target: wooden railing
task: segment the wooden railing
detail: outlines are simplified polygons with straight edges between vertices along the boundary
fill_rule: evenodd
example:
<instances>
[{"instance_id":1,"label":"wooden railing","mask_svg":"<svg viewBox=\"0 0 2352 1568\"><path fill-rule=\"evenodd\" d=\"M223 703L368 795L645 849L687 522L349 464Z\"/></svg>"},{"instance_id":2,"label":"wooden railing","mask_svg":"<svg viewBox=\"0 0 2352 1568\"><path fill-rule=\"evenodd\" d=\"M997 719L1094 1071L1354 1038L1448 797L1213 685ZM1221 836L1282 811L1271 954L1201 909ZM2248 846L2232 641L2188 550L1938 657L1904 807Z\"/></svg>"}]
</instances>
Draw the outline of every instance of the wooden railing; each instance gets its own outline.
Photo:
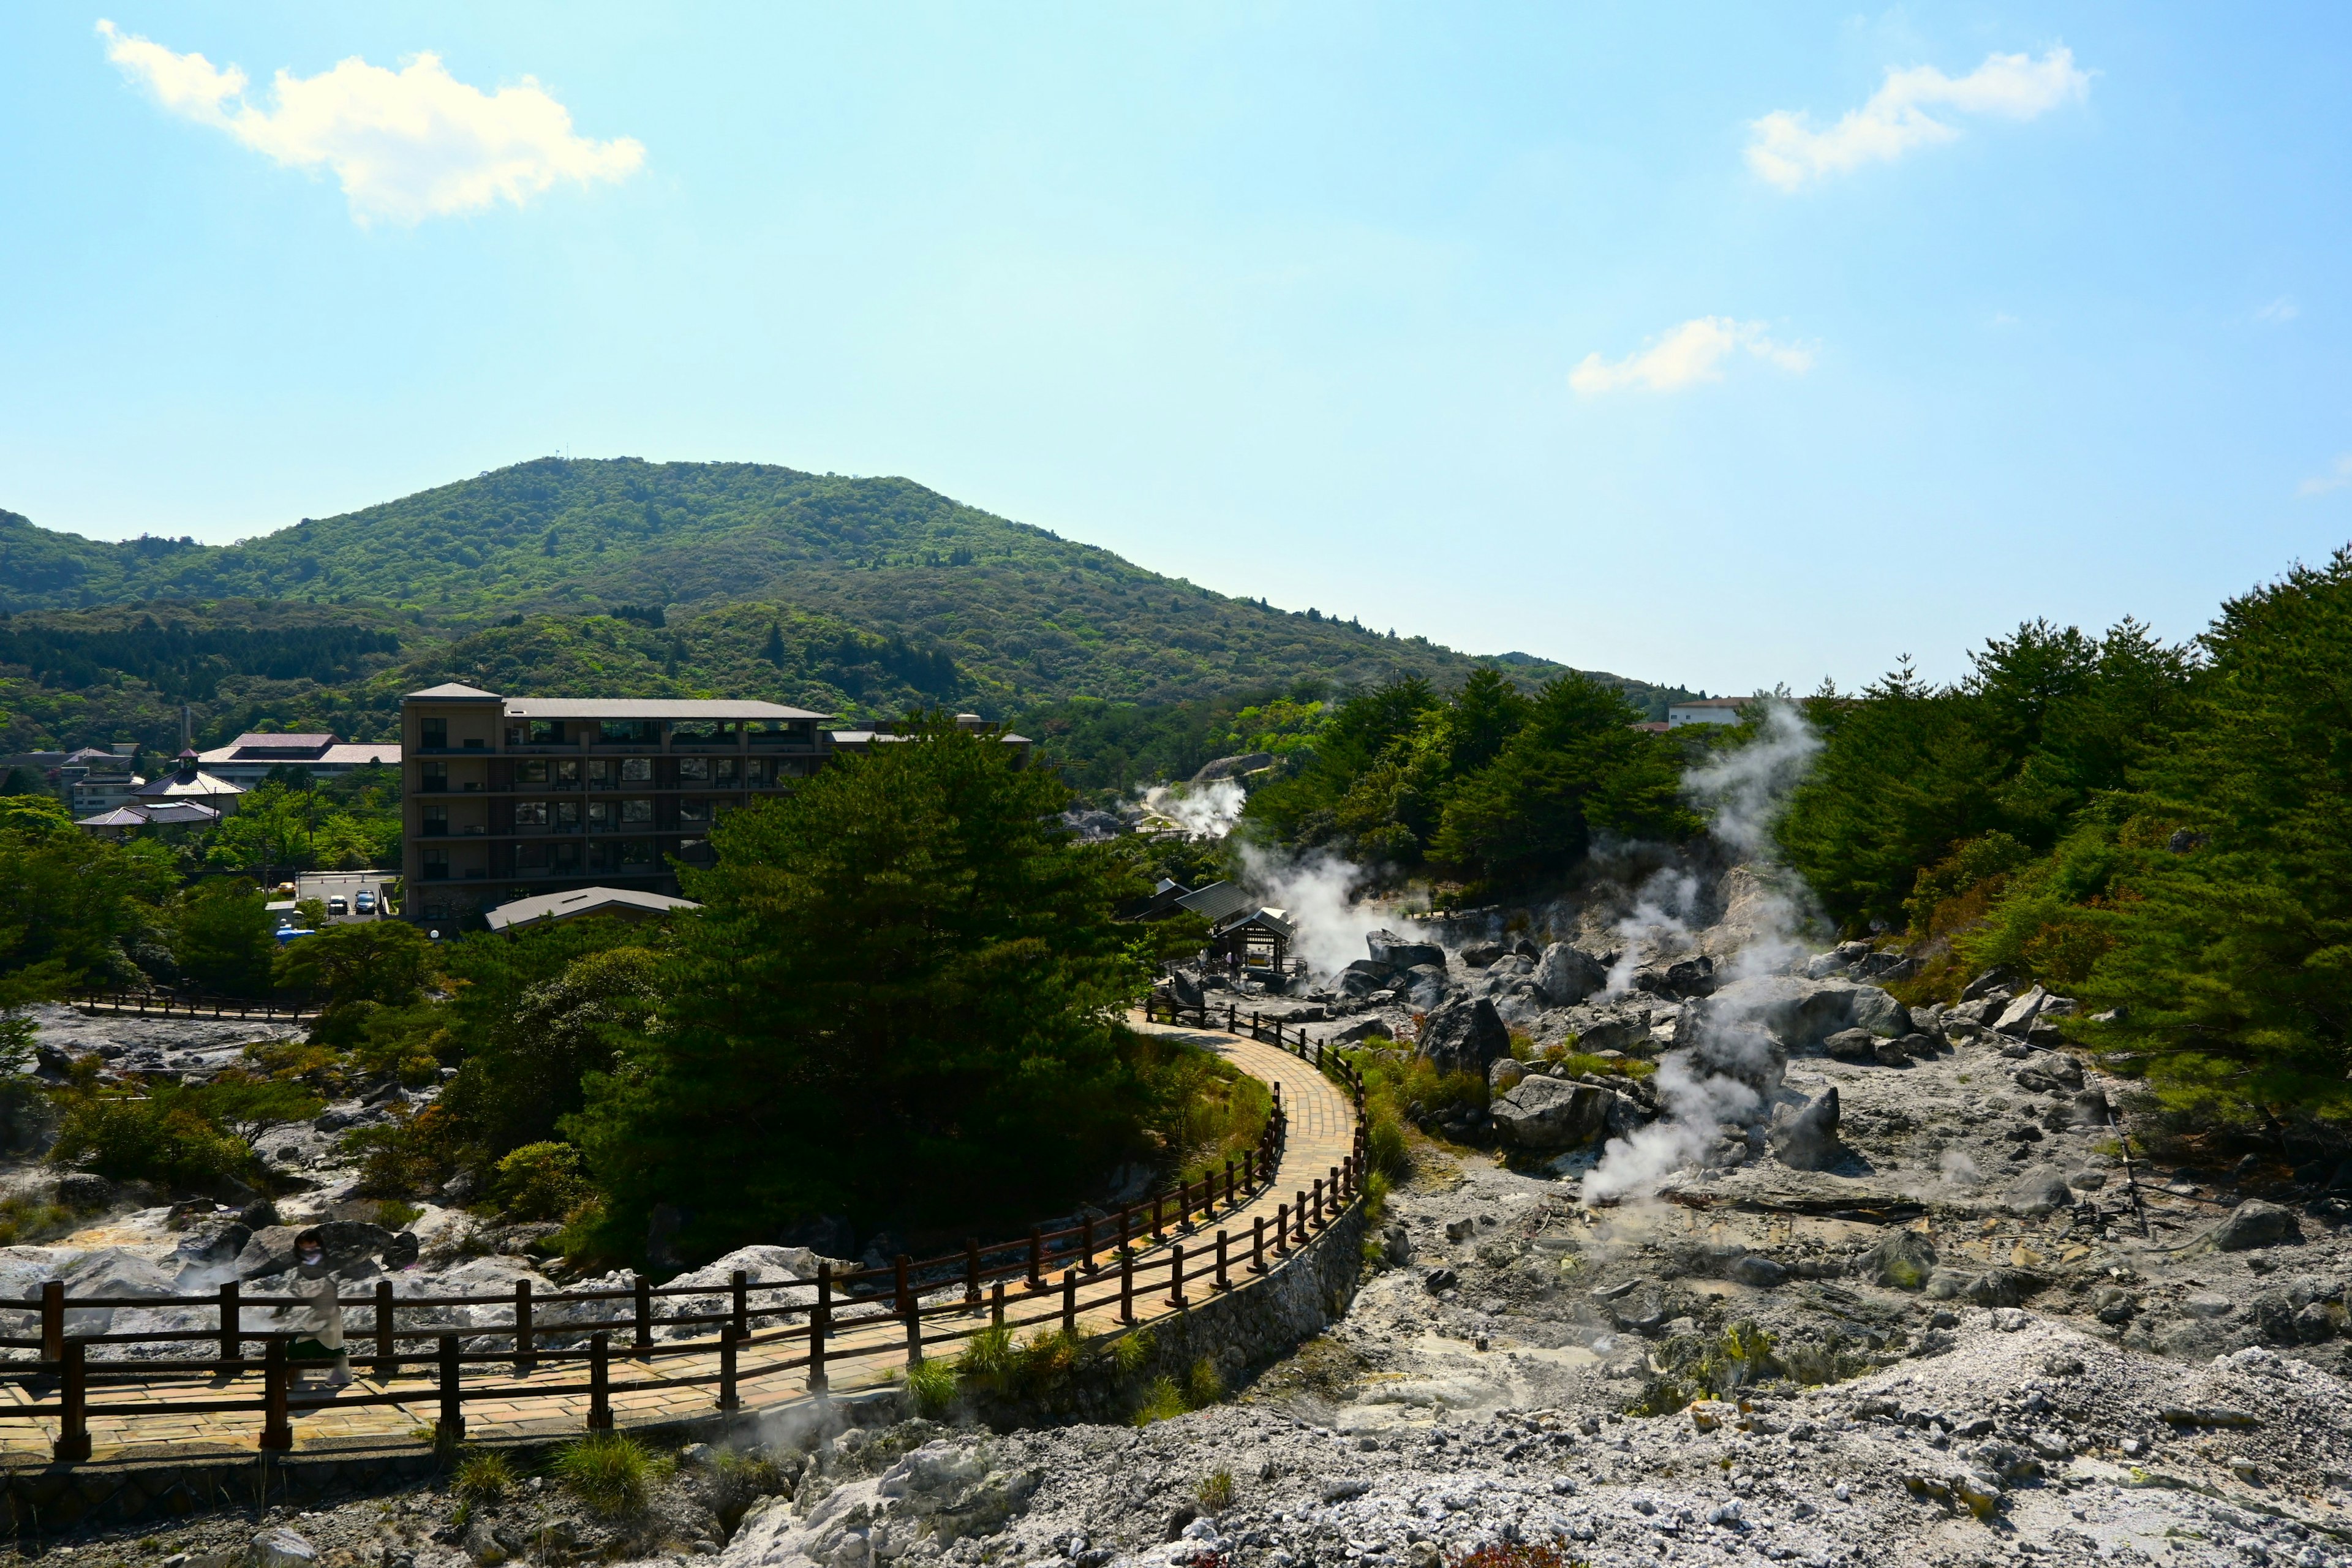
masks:
<instances>
[{"instance_id":1,"label":"wooden railing","mask_svg":"<svg viewBox=\"0 0 2352 1568\"><path fill-rule=\"evenodd\" d=\"M110 992L85 991L68 994L67 1005L88 1013L152 1017L298 1023L317 1018L318 1009L294 1001L255 1000L154 992Z\"/></svg>"},{"instance_id":2,"label":"wooden railing","mask_svg":"<svg viewBox=\"0 0 2352 1568\"><path fill-rule=\"evenodd\" d=\"M1255 1011L1244 1016L1235 1004L1228 1003L1221 1011L1204 1003L1192 1006L1181 1006L1171 1000L1155 995L1146 1001L1143 1010L1146 1021L1181 1025L1189 1020L1202 1029L1217 1029L1276 1045L1349 1089L1359 1117L1363 1108L1365 1087L1361 1073L1336 1049L1309 1039L1303 1026L1288 1032L1281 1020L1265 1018Z\"/></svg>"},{"instance_id":3,"label":"wooden railing","mask_svg":"<svg viewBox=\"0 0 2352 1568\"><path fill-rule=\"evenodd\" d=\"M1275 1268L1339 1218L1360 1195L1365 1153L1360 1125L1353 1152L1238 1233L1211 1226L1268 1194L1279 1176L1288 1126L1277 1082L1273 1113L1258 1146L1223 1165L1105 1215L1083 1213L1075 1224L990 1246L969 1240L961 1253L840 1273L820 1261L814 1280L762 1280L736 1270L727 1285L655 1285L639 1276L629 1288L534 1295L528 1279L500 1296L396 1297L389 1279L341 1305L370 1326L347 1331L346 1351L380 1386L305 1400L293 1393L289 1332L247 1331L245 1311L295 1306L294 1298L244 1298L234 1281L205 1297L69 1297L60 1281L47 1282L39 1298L37 1339L0 1337L0 1349L37 1351L18 1379L30 1402L0 1405L0 1420L55 1420L54 1458L69 1463L91 1457L90 1420L163 1419L247 1412L261 1416L260 1448L289 1449L295 1409L434 1404L438 1442L462 1438L467 1401L587 1397L586 1427L611 1428L615 1394L711 1385L719 1412L741 1408L746 1386L798 1374L807 1394L824 1394L839 1368L910 1365L995 1325L1078 1332L1083 1316L1113 1308L1121 1332L1155 1294L1181 1308L1194 1287L1220 1293ZM69 1334L68 1313L77 1309L155 1309L214 1308L215 1327L140 1333ZM497 1325L401 1324L401 1311L488 1308L511 1317ZM217 1353L182 1360L106 1355L108 1347L207 1342ZM467 1380L465 1371L498 1363L527 1377L547 1364L580 1374L556 1383ZM260 1369L259 1395L203 1397L203 1382L235 1377ZM666 1300L720 1297L721 1311L660 1311ZM715 1353L716 1368L659 1373L660 1363ZM658 1328L717 1328L716 1335L657 1341ZM130 1398L92 1400L92 1391L135 1384ZM614 1381L614 1358L639 1365L645 1373Z\"/></svg>"}]
</instances>

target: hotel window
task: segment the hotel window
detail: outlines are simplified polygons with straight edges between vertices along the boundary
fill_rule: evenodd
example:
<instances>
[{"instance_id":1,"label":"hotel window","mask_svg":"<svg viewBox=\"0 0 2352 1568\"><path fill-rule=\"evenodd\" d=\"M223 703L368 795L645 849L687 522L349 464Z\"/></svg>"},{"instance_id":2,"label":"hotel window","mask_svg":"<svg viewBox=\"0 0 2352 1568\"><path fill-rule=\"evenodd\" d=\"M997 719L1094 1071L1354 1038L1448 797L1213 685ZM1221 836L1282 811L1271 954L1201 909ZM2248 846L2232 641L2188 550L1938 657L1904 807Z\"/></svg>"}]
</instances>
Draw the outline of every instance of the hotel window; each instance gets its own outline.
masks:
<instances>
[{"instance_id":1,"label":"hotel window","mask_svg":"<svg viewBox=\"0 0 2352 1568\"><path fill-rule=\"evenodd\" d=\"M562 744L566 742L565 725L562 721L541 720L533 720L529 722L528 731L530 744Z\"/></svg>"},{"instance_id":2,"label":"hotel window","mask_svg":"<svg viewBox=\"0 0 2352 1568\"><path fill-rule=\"evenodd\" d=\"M607 759L591 759L588 764L588 784L591 789L605 789L614 787L615 778L614 763Z\"/></svg>"},{"instance_id":3,"label":"hotel window","mask_svg":"<svg viewBox=\"0 0 2352 1568\"><path fill-rule=\"evenodd\" d=\"M650 867L655 864L654 845L650 839L627 839L619 844L621 865L628 867Z\"/></svg>"},{"instance_id":4,"label":"hotel window","mask_svg":"<svg viewBox=\"0 0 2352 1568\"><path fill-rule=\"evenodd\" d=\"M619 801L621 822L625 825L642 828L650 826L654 820L654 803L651 799L639 798Z\"/></svg>"},{"instance_id":5,"label":"hotel window","mask_svg":"<svg viewBox=\"0 0 2352 1568\"><path fill-rule=\"evenodd\" d=\"M601 872L611 868L615 859L614 851L616 847L610 842L591 840L587 847L587 868L593 872Z\"/></svg>"},{"instance_id":6,"label":"hotel window","mask_svg":"<svg viewBox=\"0 0 2352 1568\"><path fill-rule=\"evenodd\" d=\"M687 756L678 759L677 765L679 784L707 784L712 776L711 759L707 757Z\"/></svg>"},{"instance_id":7,"label":"hotel window","mask_svg":"<svg viewBox=\"0 0 2352 1568\"><path fill-rule=\"evenodd\" d=\"M550 769L548 762L544 759L520 762L515 764L514 781L520 784L545 784L550 782Z\"/></svg>"},{"instance_id":8,"label":"hotel window","mask_svg":"<svg viewBox=\"0 0 2352 1568\"><path fill-rule=\"evenodd\" d=\"M679 847L679 858L691 864L709 865L714 858L713 853L707 840L699 838L688 838L681 841Z\"/></svg>"},{"instance_id":9,"label":"hotel window","mask_svg":"<svg viewBox=\"0 0 2352 1568\"><path fill-rule=\"evenodd\" d=\"M420 746L425 749L445 749L448 744L446 719L427 717L419 720Z\"/></svg>"},{"instance_id":10,"label":"hotel window","mask_svg":"<svg viewBox=\"0 0 2352 1568\"><path fill-rule=\"evenodd\" d=\"M422 764L420 789L425 793L446 793L448 789L448 771L446 763L426 762Z\"/></svg>"},{"instance_id":11,"label":"hotel window","mask_svg":"<svg viewBox=\"0 0 2352 1568\"><path fill-rule=\"evenodd\" d=\"M729 757L716 759L715 783L722 786L737 785L740 774L741 763L740 759Z\"/></svg>"},{"instance_id":12,"label":"hotel window","mask_svg":"<svg viewBox=\"0 0 2352 1568\"><path fill-rule=\"evenodd\" d=\"M743 781L747 787L759 788L766 787L771 778L771 764L767 759L745 759L742 764Z\"/></svg>"},{"instance_id":13,"label":"hotel window","mask_svg":"<svg viewBox=\"0 0 2352 1568\"><path fill-rule=\"evenodd\" d=\"M708 824L710 820L710 802L705 798L682 798L678 805L678 816L681 824Z\"/></svg>"},{"instance_id":14,"label":"hotel window","mask_svg":"<svg viewBox=\"0 0 2352 1568\"><path fill-rule=\"evenodd\" d=\"M620 780L625 784L650 784L653 780L653 759L649 757L629 757L620 759Z\"/></svg>"},{"instance_id":15,"label":"hotel window","mask_svg":"<svg viewBox=\"0 0 2352 1568\"><path fill-rule=\"evenodd\" d=\"M534 871L545 868L549 845L541 840L519 844L515 848L515 864L518 871Z\"/></svg>"},{"instance_id":16,"label":"hotel window","mask_svg":"<svg viewBox=\"0 0 2352 1568\"><path fill-rule=\"evenodd\" d=\"M578 832L581 827L582 805L578 802L569 801L554 802L554 826L558 832Z\"/></svg>"},{"instance_id":17,"label":"hotel window","mask_svg":"<svg viewBox=\"0 0 2352 1568\"><path fill-rule=\"evenodd\" d=\"M426 847L422 852L423 869L425 879L446 879L449 875L448 850L442 847Z\"/></svg>"},{"instance_id":18,"label":"hotel window","mask_svg":"<svg viewBox=\"0 0 2352 1568\"><path fill-rule=\"evenodd\" d=\"M605 744L659 744L659 721L652 720L606 720L601 721L599 727L599 740Z\"/></svg>"},{"instance_id":19,"label":"hotel window","mask_svg":"<svg viewBox=\"0 0 2352 1568\"><path fill-rule=\"evenodd\" d=\"M582 763L576 759L567 759L555 762L554 783L559 786L579 787L582 778Z\"/></svg>"},{"instance_id":20,"label":"hotel window","mask_svg":"<svg viewBox=\"0 0 2352 1568\"><path fill-rule=\"evenodd\" d=\"M594 801L588 803L587 823L590 833L612 832L616 826L615 804L609 801Z\"/></svg>"},{"instance_id":21,"label":"hotel window","mask_svg":"<svg viewBox=\"0 0 2352 1568\"><path fill-rule=\"evenodd\" d=\"M582 846L575 842L558 841L549 845L551 871L558 875L574 873L580 869L582 856Z\"/></svg>"},{"instance_id":22,"label":"hotel window","mask_svg":"<svg viewBox=\"0 0 2352 1568\"><path fill-rule=\"evenodd\" d=\"M425 837L443 837L448 834L447 806L436 805L427 805L422 807L421 826L422 835Z\"/></svg>"},{"instance_id":23,"label":"hotel window","mask_svg":"<svg viewBox=\"0 0 2352 1568\"><path fill-rule=\"evenodd\" d=\"M514 808L514 824L517 831L542 831L550 825L549 803L542 801L516 802Z\"/></svg>"}]
</instances>

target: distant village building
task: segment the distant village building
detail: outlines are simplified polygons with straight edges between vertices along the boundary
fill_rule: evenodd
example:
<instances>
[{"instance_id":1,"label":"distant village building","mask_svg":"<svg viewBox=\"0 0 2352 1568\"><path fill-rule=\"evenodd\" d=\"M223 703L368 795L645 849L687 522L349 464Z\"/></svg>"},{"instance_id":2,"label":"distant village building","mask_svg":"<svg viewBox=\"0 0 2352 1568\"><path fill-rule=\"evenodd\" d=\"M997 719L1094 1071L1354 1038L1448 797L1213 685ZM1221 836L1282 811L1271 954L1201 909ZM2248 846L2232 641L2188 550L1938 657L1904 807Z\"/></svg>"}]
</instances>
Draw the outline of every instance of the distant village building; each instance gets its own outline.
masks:
<instances>
[{"instance_id":1,"label":"distant village building","mask_svg":"<svg viewBox=\"0 0 2352 1568\"><path fill-rule=\"evenodd\" d=\"M131 805L135 792L148 783L144 777L130 772L126 764L121 771L88 771L81 778L67 786L68 804L76 817L113 812Z\"/></svg>"},{"instance_id":2,"label":"distant village building","mask_svg":"<svg viewBox=\"0 0 2352 1568\"><path fill-rule=\"evenodd\" d=\"M1197 914L1209 923L1209 952L1213 963L1264 974L1282 975L1287 973L1290 950L1297 929L1286 910L1264 906L1236 883L1220 881L1190 890L1171 879L1162 879L1148 897L1119 911L1122 920L1149 922L1168 919L1181 911Z\"/></svg>"},{"instance_id":3,"label":"distant village building","mask_svg":"<svg viewBox=\"0 0 2352 1568\"><path fill-rule=\"evenodd\" d=\"M1741 710L1752 704L1753 699L1716 698L1694 700L1669 704L1665 724L1670 729L1696 723L1735 724L1740 721Z\"/></svg>"},{"instance_id":4,"label":"distant village building","mask_svg":"<svg viewBox=\"0 0 2352 1568\"><path fill-rule=\"evenodd\" d=\"M833 731L823 714L761 700L514 698L450 682L404 696L400 746L407 893L401 918L448 932L545 894L613 889L674 899L679 891L674 866L709 864L711 826L729 810L783 793L840 756L905 740L887 726ZM1024 736L1001 734L1022 765L1031 744ZM966 713L955 721L969 731L991 731L987 721Z\"/></svg>"},{"instance_id":5,"label":"distant village building","mask_svg":"<svg viewBox=\"0 0 2352 1568\"><path fill-rule=\"evenodd\" d=\"M359 768L378 765L398 768L402 759L401 746L386 742L345 742L334 734L322 732L289 733L247 732L224 747L200 753L199 766L213 776L249 789L262 782L275 767L298 766L318 780L339 777Z\"/></svg>"},{"instance_id":6,"label":"distant village building","mask_svg":"<svg viewBox=\"0 0 2352 1568\"><path fill-rule=\"evenodd\" d=\"M191 749L183 749L173 771L142 784L131 792L130 804L145 809L168 805L201 805L224 816L234 813L238 800L246 792L241 786L201 770L197 754Z\"/></svg>"}]
</instances>

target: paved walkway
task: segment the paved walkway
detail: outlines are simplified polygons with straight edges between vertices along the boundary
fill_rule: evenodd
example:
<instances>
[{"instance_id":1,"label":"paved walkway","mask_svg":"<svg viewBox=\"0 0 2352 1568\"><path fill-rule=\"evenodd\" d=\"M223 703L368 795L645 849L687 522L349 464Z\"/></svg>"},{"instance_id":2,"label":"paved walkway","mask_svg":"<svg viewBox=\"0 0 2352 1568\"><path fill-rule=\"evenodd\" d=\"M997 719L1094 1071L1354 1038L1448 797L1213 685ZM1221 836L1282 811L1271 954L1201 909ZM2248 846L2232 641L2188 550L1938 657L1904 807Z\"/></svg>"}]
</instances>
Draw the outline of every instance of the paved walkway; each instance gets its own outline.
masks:
<instances>
[{"instance_id":1,"label":"paved walkway","mask_svg":"<svg viewBox=\"0 0 2352 1568\"><path fill-rule=\"evenodd\" d=\"M1258 1197L1199 1220L1191 1234L1139 1251L1139 1268L1181 1243L1193 1261L1222 1228L1235 1239L1234 1283L1244 1289L1251 1278L1239 1268L1254 1220L1264 1217L1271 1233L1278 1204L1288 1204L1349 1155L1355 1132L1353 1110L1344 1093L1307 1062L1275 1046L1220 1031L1148 1024L1131 1018L1137 1030L1180 1038L1216 1051L1250 1074L1278 1087L1289 1119L1289 1137L1276 1181ZM262 1397L258 1372L235 1377L92 1383L87 1422L96 1460L256 1452L262 1422L260 1410L181 1414L170 1406ZM354 1380L346 1395L394 1394L397 1402L366 1405L297 1399L291 1418L297 1452L373 1451L425 1442L439 1408L437 1384L428 1363L384 1383L366 1374L366 1331L354 1335ZM513 1395L464 1401L468 1439L557 1437L584 1431L589 1401L586 1393L534 1394L529 1390L585 1384L585 1362L564 1359L521 1377L504 1365L468 1367L467 1383L517 1390ZM684 1422L716 1414L716 1382L677 1388L630 1390L616 1386L646 1377L716 1376L716 1349L635 1363L616 1342L610 1363L612 1412L622 1428ZM904 1363L904 1326L894 1318L827 1338L830 1392L838 1396L885 1384ZM742 1413L772 1412L808 1402L805 1368L772 1365L805 1352L805 1342L746 1348L738 1365ZM0 1420L0 1466L48 1461L58 1429L54 1418ZM1045 1294L1032 1296L1016 1281L1006 1286L1008 1323L1057 1323L1060 1258ZM0 1407L55 1402L55 1384L44 1379L28 1391L21 1382L0 1385ZM1159 1289L1135 1291L1137 1320L1145 1324L1171 1313L1162 1272ZM1119 1329L1115 1303L1081 1310L1081 1333L1107 1333ZM985 1322L985 1305L970 1319L926 1319L925 1334ZM835 1304L836 1316L876 1310ZM126 1363L90 1363L110 1370Z\"/></svg>"}]
</instances>

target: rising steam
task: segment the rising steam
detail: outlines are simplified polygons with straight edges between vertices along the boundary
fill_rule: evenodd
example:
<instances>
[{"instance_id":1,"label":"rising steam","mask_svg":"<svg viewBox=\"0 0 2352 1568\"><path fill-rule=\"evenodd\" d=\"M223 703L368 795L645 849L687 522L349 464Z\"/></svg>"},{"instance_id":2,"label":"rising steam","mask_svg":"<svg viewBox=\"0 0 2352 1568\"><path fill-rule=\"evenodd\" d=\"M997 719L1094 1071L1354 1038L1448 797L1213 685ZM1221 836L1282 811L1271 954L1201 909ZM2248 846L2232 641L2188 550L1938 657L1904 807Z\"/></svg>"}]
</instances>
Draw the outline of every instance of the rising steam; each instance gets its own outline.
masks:
<instances>
[{"instance_id":1,"label":"rising steam","mask_svg":"<svg viewBox=\"0 0 2352 1568\"><path fill-rule=\"evenodd\" d=\"M1246 795L1239 781L1221 778L1202 785L1154 785L1145 791L1140 803L1143 817L1139 828L1145 833L1175 831L1191 839L1219 839L1227 836L1241 816Z\"/></svg>"},{"instance_id":2,"label":"rising steam","mask_svg":"<svg viewBox=\"0 0 2352 1568\"><path fill-rule=\"evenodd\" d=\"M1751 933L1720 973L1729 994L1688 1005L1692 1040L1662 1058L1655 1083L1664 1115L1626 1138L1611 1139L1581 1190L1587 1203L1650 1189L1672 1173L1698 1163L1722 1136L1724 1126L1756 1122L1779 1079L1780 1058L1756 1009L1736 1002L1741 980L1785 972L1803 952L1804 912L1783 895L1755 900L1747 912ZM1792 705L1771 703L1755 740L1685 774L1685 790L1708 816L1710 835L1747 860L1769 858L1771 825L1822 743ZM1662 873L1646 885L1633 914L1618 927L1628 944L1609 981L1612 994L1630 984L1639 952L1687 936L1696 885L1679 873Z\"/></svg>"},{"instance_id":3,"label":"rising steam","mask_svg":"<svg viewBox=\"0 0 2352 1568\"><path fill-rule=\"evenodd\" d=\"M1328 976L1368 954L1367 935L1382 926L1415 940L1433 940L1420 927L1393 914L1370 910L1355 902L1355 892L1370 875L1361 867L1320 851L1293 860L1252 842L1242 844L1240 881L1267 906L1285 910L1297 931L1292 950L1315 974Z\"/></svg>"}]
</instances>

